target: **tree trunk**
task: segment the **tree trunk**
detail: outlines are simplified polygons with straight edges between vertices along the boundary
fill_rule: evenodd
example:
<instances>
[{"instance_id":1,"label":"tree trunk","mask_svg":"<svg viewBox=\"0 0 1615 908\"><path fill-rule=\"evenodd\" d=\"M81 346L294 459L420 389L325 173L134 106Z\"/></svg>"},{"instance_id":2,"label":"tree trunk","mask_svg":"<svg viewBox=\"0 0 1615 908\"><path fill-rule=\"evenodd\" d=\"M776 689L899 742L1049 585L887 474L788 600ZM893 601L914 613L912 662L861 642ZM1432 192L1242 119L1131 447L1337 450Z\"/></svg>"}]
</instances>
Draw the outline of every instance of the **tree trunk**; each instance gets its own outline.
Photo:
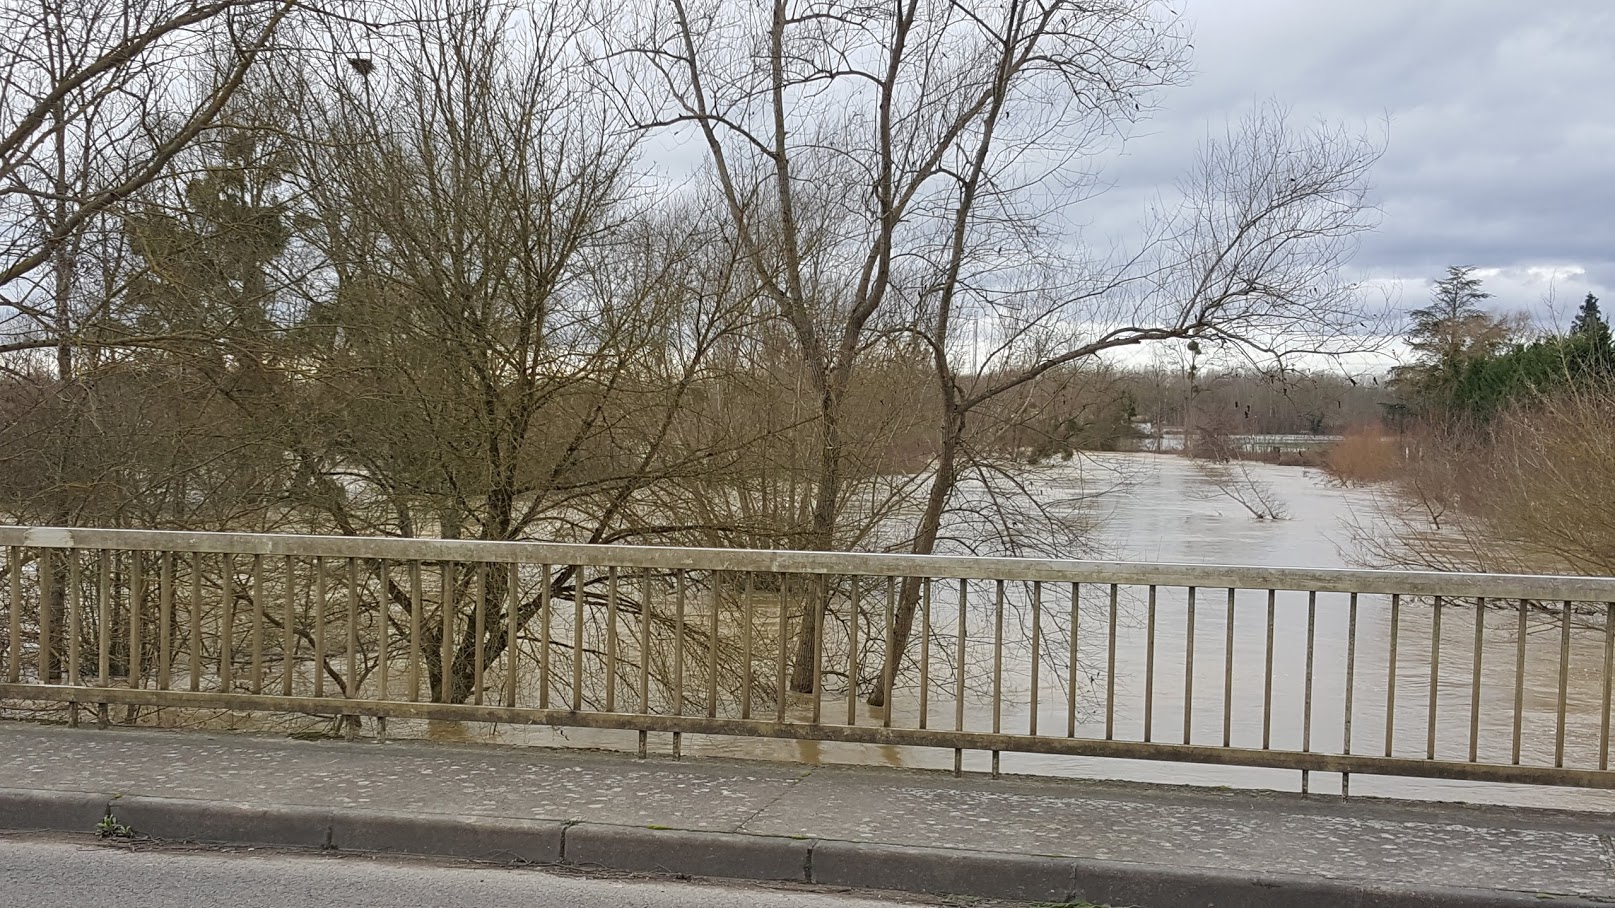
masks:
<instances>
[{"instance_id":1,"label":"tree trunk","mask_svg":"<svg viewBox=\"0 0 1615 908\"><path fill-rule=\"evenodd\" d=\"M933 554L947 504L957 483L957 457L965 426L965 412L949 401L941 449L935 474L930 486L926 507L920 518L911 552L922 555ZM872 691L867 701L870 706L885 706L886 689L896 677L912 633L921 592L921 577L904 577L894 617L891 646L884 656L882 683Z\"/></svg>"},{"instance_id":2,"label":"tree trunk","mask_svg":"<svg viewBox=\"0 0 1615 908\"><path fill-rule=\"evenodd\" d=\"M841 431L835 408L835 399L827 393L822 400L825 437L819 463L818 485L811 530L811 547L825 552L834 549L834 531L841 481ZM818 674L817 655L820 634L831 593L829 583L819 583L811 587L793 662L790 689L798 693L814 693Z\"/></svg>"}]
</instances>

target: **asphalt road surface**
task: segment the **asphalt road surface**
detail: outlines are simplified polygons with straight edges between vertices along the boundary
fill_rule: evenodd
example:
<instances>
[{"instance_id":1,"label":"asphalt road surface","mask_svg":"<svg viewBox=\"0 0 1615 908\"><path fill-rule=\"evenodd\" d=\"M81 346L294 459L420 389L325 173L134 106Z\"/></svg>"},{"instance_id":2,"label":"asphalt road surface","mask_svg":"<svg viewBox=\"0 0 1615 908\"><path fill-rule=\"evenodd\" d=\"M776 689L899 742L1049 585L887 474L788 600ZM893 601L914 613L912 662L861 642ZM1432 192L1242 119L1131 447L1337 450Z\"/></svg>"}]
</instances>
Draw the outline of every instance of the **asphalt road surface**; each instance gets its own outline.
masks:
<instances>
[{"instance_id":1,"label":"asphalt road surface","mask_svg":"<svg viewBox=\"0 0 1615 908\"><path fill-rule=\"evenodd\" d=\"M550 873L537 870L354 855L319 855L243 849L215 850L106 845L92 840L0 835L0 903L10 908L287 908L599 908L750 908L887 908L938 903L920 899L885 900L862 895L795 887L660 880L578 872Z\"/></svg>"}]
</instances>

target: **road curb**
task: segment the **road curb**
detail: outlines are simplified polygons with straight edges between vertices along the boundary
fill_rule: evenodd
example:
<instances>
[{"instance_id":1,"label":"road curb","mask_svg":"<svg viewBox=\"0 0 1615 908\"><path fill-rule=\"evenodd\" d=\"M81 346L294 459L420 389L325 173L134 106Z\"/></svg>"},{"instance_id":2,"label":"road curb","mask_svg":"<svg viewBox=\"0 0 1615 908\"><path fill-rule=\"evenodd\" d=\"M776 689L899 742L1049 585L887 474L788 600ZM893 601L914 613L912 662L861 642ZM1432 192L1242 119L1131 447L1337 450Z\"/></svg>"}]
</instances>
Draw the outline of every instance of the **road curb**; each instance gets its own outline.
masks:
<instances>
[{"instance_id":1,"label":"road curb","mask_svg":"<svg viewBox=\"0 0 1615 908\"><path fill-rule=\"evenodd\" d=\"M881 888L930 893L1062 903L1070 901L1077 866L1074 859L859 843L823 840L814 851L812 872L814 882L860 888Z\"/></svg>"},{"instance_id":2,"label":"road curb","mask_svg":"<svg viewBox=\"0 0 1615 908\"><path fill-rule=\"evenodd\" d=\"M38 830L92 832L106 815L110 796L105 794L11 789L0 788L0 830Z\"/></svg>"},{"instance_id":3,"label":"road curb","mask_svg":"<svg viewBox=\"0 0 1615 908\"><path fill-rule=\"evenodd\" d=\"M1305 903L1347 908L1513 908L1517 906L1609 908L1613 901L1525 893L1361 884L1312 876L1234 873L1213 869L721 832L707 832L562 821L408 814L360 809L244 805L172 798L0 789L0 830L91 833L103 817L112 816L139 834L158 840L404 854L538 865L568 865L637 872L804 883L946 895L1155 908L1201 905L1284 908Z\"/></svg>"},{"instance_id":4,"label":"road curb","mask_svg":"<svg viewBox=\"0 0 1615 908\"><path fill-rule=\"evenodd\" d=\"M620 870L767 881L812 882L811 864L816 840L775 836L644 828L580 822L565 829L564 862L568 864L603 867Z\"/></svg>"},{"instance_id":5,"label":"road curb","mask_svg":"<svg viewBox=\"0 0 1615 908\"><path fill-rule=\"evenodd\" d=\"M335 811L302 807L240 805L161 797L127 796L113 799L106 804L108 814L140 835L163 841L178 841L212 844L242 844L305 848L327 848Z\"/></svg>"},{"instance_id":6,"label":"road curb","mask_svg":"<svg viewBox=\"0 0 1615 908\"><path fill-rule=\"evenodd\" d=\"M466 816L412 815L370 810L345 811L336 814L331 821L328 847L340 850L449 857L500 863L539 864L559 864L563 857L563 838L568 824L564 822Z\"/></svg>"}]
</instances>

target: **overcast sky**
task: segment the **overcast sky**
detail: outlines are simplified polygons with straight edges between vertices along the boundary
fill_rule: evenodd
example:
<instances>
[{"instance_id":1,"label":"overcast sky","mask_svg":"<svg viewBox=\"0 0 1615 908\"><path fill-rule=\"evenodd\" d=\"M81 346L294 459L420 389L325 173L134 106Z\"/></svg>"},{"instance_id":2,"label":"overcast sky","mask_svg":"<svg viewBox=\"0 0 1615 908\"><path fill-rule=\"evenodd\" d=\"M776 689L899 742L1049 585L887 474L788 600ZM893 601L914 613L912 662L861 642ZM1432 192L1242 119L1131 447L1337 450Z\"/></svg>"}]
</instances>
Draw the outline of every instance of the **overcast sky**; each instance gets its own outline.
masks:
<instances>
[{"instance_id":1,"label":"overcast sky","mask_svg":"<svg viewBox=\"0 0 1615 908\"><path fill-rule=\"evenodd\" d=\"M1274 99L1302 119L1320 116L1377 130L1388 127L1388 146L1374 178L1384 223L1365 243L1357 260L1363 278L1400 286L1399 309L1423 305L1430 279L1452 263L1482 267L1496 309L1529 310L1543 321L1564 326L1587 292L1594 292L1615 310L1615 0L1183 0L1195 45L1192 84L1163 94L1164 109L1143 126L1109 176L1117 182L1109 201L1142 198L1183 170L1203 136L1263 99ZM1558 298L1554 308L1543 303L1551 288Z\"/></svg>"}]
</instances>

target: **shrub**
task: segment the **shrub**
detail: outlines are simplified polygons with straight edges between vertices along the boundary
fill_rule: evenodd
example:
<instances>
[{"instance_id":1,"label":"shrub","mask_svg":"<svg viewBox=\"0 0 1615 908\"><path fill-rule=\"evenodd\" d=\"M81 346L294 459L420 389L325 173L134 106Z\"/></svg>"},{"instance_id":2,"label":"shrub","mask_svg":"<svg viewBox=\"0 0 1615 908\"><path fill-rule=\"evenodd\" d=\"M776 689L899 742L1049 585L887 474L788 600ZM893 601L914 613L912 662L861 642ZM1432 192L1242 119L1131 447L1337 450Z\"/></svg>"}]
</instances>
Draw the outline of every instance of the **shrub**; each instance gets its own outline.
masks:
<instances>
[{"instance_id":1,"label":"shrub","mask_svg":"<svg viewBox=\"0 0 1615 908\"><path fill-rule=\"evenodd\" d=\"M1340 441L1329 447L1323 454L1323 467L1330 476L1342 484L1357 485L1380 483L1396 478L1405 461L1405 442L1399 437L1385 435L1379 427L1356 426L1347 430Z\"/></svg>"},{"instance_id":2,"label":"shrub","mask_svg":"<svg viewBox=\"0 0 1615 908\"><path fill-rule=\"evenodd\" d=\"M1399 474L1395 495L1381 511L1390 535L1358 533L1358 541L1372 561L1432 568L1511 572L1559 572L1615 576L1615 382L1598 382L1510 404L1489 425L1428 431L1414 440L1415 451Z\"/></svg>"}]
</instances>

